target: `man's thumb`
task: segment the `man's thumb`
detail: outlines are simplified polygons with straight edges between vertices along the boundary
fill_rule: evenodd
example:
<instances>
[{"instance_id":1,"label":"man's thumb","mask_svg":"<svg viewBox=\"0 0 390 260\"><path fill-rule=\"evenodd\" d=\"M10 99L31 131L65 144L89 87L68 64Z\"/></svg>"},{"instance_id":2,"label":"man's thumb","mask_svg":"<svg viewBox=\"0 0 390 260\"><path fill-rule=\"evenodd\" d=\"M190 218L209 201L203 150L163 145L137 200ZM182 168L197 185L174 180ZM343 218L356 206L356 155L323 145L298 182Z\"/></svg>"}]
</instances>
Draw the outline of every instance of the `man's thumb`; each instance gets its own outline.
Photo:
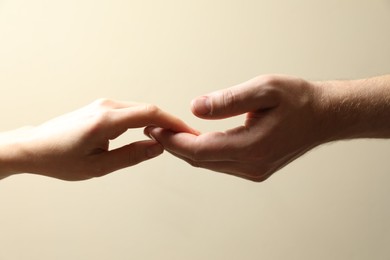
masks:
<instances>
[{"instance_id":1,"label":"man's thumb","mask_svg":"<svg viewBox=\"0 0 390 260\"><path fill-rule=\"evenodd\" d=\"M212 109L210 97L206 96L202 96L192 100L191 105L192 112L197 116L202 117L208 117L212 115Z\"/></svg>"},{"instance_id":2,"label":"man's thumb","mask_svg":"<svg viewBox=\"0 0 390 260\"><path fill-rule=\"evenodd\" d=\"M265 103L269 103L269 101L264 102L268 95L266 94L255 86L238 85L237 86L214 92L207 95L196 98L191 102L191 108L193 113L200 118L209 119L221 119L259 110L259 109L264 108Z\"/></svg>"},{"instance_id":3,"label":"man's thumb","mask_svg":"<svg viewBox=\"0 0 390 260\"><path fill-rule=\"evenodd\" d=\"M232 87L214 92L194 99L191 104L193 113L197 116L206 119L222 119L250 112L256 112L273 108L279 105L282 97L279 85L282 83L285 84L291 84L291 79L280 77L273 77L264 76L254 78L248 81Z\"/></svg>"}]
</instances>

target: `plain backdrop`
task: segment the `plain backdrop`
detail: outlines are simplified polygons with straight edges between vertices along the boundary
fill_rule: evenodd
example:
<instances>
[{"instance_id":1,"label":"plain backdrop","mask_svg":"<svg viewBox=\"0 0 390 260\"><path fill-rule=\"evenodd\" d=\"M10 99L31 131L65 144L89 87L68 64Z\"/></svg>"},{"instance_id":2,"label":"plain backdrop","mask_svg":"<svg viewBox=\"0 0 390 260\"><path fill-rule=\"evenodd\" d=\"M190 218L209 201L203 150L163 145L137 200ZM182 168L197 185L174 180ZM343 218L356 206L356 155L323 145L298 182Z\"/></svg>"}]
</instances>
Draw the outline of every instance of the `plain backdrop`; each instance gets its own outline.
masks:
<instances>
[{"instance_id":1,"label":"plain backdrop","mask_svg":"<svg viewBox=\"0 0 390 260\"><path fill-rule=\"evenodd\" d=\"M163 1L139 0L69 0L65 1L33 0L0 0L0 132L27 125L33 125L78 108L100 97L152 103L178 116L200 131L223 130L243 123L243 117L219 121L206 121L194 117L189 110L190 101L196 96L237 84L260 74L277 73L299 76L309 80L354 79L390 73L390 0L300 0L292 1L258 0L167 0ZM254 183L230 176L192 167L166 153L153 160L98 179L80 182L66 182L34 175L14 176L0 181L0 260L132 259L159 260L178 260L331 259L390 259L390 166L389 162L390 142L385 140L357 140L329 144L319 147L284 168L264 183ZM144 138L141 129L133 129L114 142L113 147Z\"/></svg>"}]
</instances>

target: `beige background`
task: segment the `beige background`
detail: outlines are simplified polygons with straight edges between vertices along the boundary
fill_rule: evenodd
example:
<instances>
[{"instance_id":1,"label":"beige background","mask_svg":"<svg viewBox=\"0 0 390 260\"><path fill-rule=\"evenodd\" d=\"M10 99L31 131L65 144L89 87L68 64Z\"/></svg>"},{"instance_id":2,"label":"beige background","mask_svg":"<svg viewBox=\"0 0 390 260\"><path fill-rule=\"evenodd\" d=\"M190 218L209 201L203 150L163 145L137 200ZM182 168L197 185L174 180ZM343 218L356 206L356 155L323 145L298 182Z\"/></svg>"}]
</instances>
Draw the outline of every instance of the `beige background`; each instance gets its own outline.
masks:
<instances>
[{"instance_id":1,"label":"beige background","mask_svg":"<svg viewBox=\"0 0 390 260\"><path fill-rule=\"evenodd\" d=\"M290 74L314 80L359 78L390 72L390 0L305 0L289 1L259 0L255 1L221 0L174 1L76 0L59 1L39 0L0 0L0 87L1 131L41 122L84 105L100 97L153 103L178 116L202 131L221 130L242 123L242 118L210 123L196 118L189 111L189 100L199 95L236 84L259 74L270 73ZM319 148L296 161L263 183L254 183L192 167L166 153L155 160L91 181L69 183L43 177L27 175L14 176L0 181L0 259L66 260L71 259L168 259L253 260L258 259L390 259L390 189L389 140L359 140L327 145ZM132 130L113 144L119 145L142 138L141 130Z\"/></svg>"}]
</instances>

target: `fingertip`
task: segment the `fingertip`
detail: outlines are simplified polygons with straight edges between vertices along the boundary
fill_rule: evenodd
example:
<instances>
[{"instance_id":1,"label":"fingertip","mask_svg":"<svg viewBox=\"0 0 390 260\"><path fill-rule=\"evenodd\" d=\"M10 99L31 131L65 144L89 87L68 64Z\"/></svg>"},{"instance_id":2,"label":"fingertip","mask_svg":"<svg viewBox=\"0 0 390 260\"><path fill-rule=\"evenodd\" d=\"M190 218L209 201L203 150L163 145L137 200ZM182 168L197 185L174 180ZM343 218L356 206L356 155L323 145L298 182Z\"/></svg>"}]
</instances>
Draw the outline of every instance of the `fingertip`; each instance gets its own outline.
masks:
<instances>
[{"instance_id":1,"label":"fingertip","mask_svg":"<svg viewBox=\"0 0 390 260\"><path fill-rule=\"evenodd\" d=\"M160 136L162 131L164 131L164 129L159 127L154 126L150 126L145 129L146 133L147 136L153 140L154 140L158 142L158 140Z\"/></svg>"},{"instance_id":2,"label":"fingertip","mask_svg":"<svg viewBox=\"0 0 390 260\"><path fill-rule=\"evenodd\" d=\"M186 124L185 124L187 128L180 131L175 131L171 129L166 129L172 131L176 133L178 133L183 132L192 134L196 135L200 135L201 133L201 132L192 127L191 127Z\"/></svg>"},{"instance_id":3,"label":"fingertip","mask_svg":"<svg viewBox=\"0 0 390 260\"><path fill-rule=\"evenodd\" d=\"M155 144L151 146L146 149L146 154L148 158L152 158L156 157L160 155L164 152L164 149L162 145L158 143Z\"/></svg>"},{"instance_id":4,"label":"fingertip","mask_svg":"<svg viewBox=\"0 0 390 260\"><path fill-rule=\"evenodd\" d=\"M201 135L203 133L201 132L200 131L193 128L192 129L191 134L193 134L197 136Z\"/></svg>"},{"instance_id":5,"label":"fingertip","mask_svg":"<svg viewBox=\"0 0 390 260\"><path fill-rule=\"evenodd\" d=\"M200 96L202 97L195 98L195 99L191 101L191 109L193 114L197 116L206 116L211 114L211 102L209 97L205 96Z\"/></svg>"},{"instance_id":6,"label":"fingertip","mask_svg":"<svg viewBox=\"0 0 390 260\"><path fill-rule=\"evenodd\" d=\"M162 133L160 132L166 129L160 127L154 126L146 126L144 130L144 134L151 139L155 141L157 141L155 137L159 135L159 133Z\"/></svg>"},{"instance_id":7,"label":"fingertip","mask_svg":"<svg viewBox=\"0 0 390 260\"><path fill-rule=\"evenodd\" d=\"M174 133L181 133L179 132L189 133L198 136L202 133L194 128L188 127L187 131L179 131L181 132L174 131L170 129L165 129L160 127L154 126L148 126L144 128L144 135L154 140L156 140L155 135L157 135L161 133L163 131L168 131Z\"/></svg>"},{"instance_id":8,"label":"fingertip","mask_svg":"<svg viewBox=\"0 0 390 260\"><path fill-rule=\"evenodd\" d=\"M144 128L144 135L152 139L153 139L153 138L150 133L152 132L155 127L156 126L148 126Z\"/></svg>"}]
</instances>

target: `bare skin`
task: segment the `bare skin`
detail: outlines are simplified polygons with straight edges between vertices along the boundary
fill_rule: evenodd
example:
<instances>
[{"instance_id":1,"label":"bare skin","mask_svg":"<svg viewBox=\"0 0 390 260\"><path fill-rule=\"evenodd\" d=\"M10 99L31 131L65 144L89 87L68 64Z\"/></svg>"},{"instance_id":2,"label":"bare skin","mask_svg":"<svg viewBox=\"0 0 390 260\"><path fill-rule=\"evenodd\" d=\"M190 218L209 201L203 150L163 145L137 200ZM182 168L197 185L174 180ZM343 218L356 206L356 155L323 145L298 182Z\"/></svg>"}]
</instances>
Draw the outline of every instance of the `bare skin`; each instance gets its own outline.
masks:
<instances>
[{"instance_id":1,"label":"bare skin","mask_svg":"<svg viewBox=\"0 0 390 260\"><path fill-rule=\"evenodd\" d=\"M155 157L163 153L163 148L158 142L151 140L141 140L113 150L109 150L109 142L124 133L130 128L138 128L153 125L169 129L175 132L183 131L195 134L198 132L187 126L184 122L153 105L121 102L110 100L102 99L71 113L56 118L36 127L26 127L13 131L0 134L0 179L11 175L21 173L32 173L69 181L83 180L102 176L119 169L131 166Z\"/></svg>"},{"instance_id":2,"label":"bare skin","mask_svg":"<svg viewBox=\"0 0 390 260\"><path fill-rule=\"evenodd\" d=\"M167 151L195 166L229 174L254 181L264 181L278 170L318 145L333 141L357 138L390 138L390 75L361 80L345 81L311 82L298 78L276 75L267 75L258 77L233 87L211 93L192 100L192 112L200 118L217 120L242 114L246 114L246 120L243 125L221 132L212 132L199 135L182 132L178 133L160 127L150 126L145 129L145 134L161 143Z\"/></svg>"}]
</instances>

